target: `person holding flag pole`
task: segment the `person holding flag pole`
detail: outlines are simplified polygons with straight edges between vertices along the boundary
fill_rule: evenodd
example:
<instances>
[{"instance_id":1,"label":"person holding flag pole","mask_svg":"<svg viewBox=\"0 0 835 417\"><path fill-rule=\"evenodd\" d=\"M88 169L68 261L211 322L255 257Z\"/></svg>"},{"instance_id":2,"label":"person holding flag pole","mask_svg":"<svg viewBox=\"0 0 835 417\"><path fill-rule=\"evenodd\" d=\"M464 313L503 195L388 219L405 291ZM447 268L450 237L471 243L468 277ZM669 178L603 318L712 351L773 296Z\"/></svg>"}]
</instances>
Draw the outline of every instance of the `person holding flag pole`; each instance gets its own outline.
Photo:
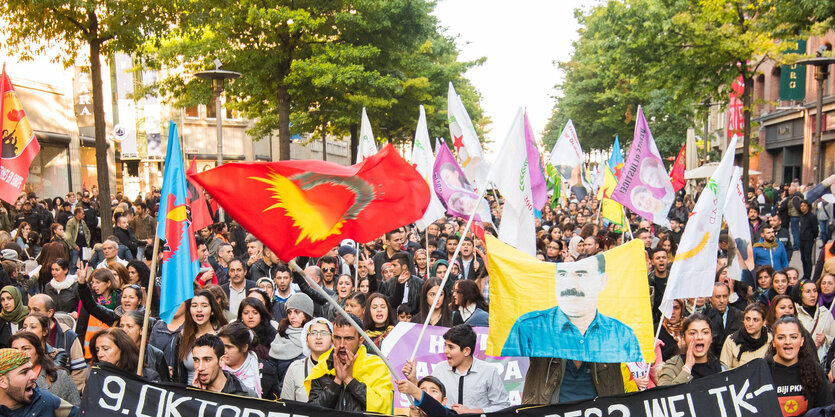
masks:
<instances>
[{"instance_id":1,"label":"person holding flag pole","mask_svg":"<svg viewBox=\"0 0 835 417\"><path fill-rule=\"evenodd\" d=\"M148 338L148 328L152 299L154 294L160 236L164 237L166 241L163 251L163 256L160 310L160 319L170 322L180 304L193 296L193 281L199 271L199 264L194 236L195 232L192 221L185 172L176 124L170 121L169 135L157 227L154 240L154 255L150 269L149 285L145 313L142 326L140 346L145 346ZM140 349L136 374L142 375L145 349Z\"/></svg>"}]
</instances>

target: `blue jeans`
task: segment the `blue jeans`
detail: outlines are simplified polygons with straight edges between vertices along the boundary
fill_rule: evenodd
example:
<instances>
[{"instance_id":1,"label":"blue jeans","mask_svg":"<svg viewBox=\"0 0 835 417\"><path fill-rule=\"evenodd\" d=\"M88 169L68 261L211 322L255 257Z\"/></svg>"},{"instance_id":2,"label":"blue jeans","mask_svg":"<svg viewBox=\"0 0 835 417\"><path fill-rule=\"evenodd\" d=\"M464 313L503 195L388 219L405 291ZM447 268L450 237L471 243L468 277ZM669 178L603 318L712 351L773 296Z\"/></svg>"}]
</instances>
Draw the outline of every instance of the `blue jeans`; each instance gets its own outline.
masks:
<instances>
[{"instance_id":1,"label":"blue jeans","mask_svg":"<svg viewBox=\"0 0 835 417\"><path fill-rule=\"evenodd\" d=\"M77 271L77 262L79 258L79 251L77 250L70 250L69 257L69 274L75 274Z\"/></svg>"},{"instance_id":2,"label":"blue jeans","mask_svg":"<svg viewBox=\"0 0 835 417\"><path fill-rule=\"evenodd\" d=\"M790 217L790 226L792 241L793 250L800 250L800 246L799 233L800 233L799 226L799 217Z\"/></svg>"},{"instance_id":3,"label":"blue jeans","mask_svg":"<svg viewBox=\"0 0 835 417\"><path fill-rule=\"evenodd\" d=\"M819 220L819 229L820 233L819 237L825 244L829 239L828 220Z\"/></svg>"}]
</instances>

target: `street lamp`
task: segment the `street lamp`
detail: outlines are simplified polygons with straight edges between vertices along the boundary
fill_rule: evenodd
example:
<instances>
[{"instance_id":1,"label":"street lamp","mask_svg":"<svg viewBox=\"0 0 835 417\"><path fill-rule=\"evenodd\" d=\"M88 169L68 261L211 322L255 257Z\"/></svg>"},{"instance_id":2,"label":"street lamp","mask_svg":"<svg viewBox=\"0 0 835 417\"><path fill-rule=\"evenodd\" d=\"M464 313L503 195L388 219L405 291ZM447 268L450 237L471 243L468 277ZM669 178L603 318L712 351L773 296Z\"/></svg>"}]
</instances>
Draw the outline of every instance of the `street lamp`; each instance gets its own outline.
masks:
<instances>
[{"instance_id":1,"label":"street lamp","mask_svg":"<svg viewBox=\"0 0 835 417\"><path fill-rule=\"evenodd\" d=\"M232 71L222 70L222 65L220 61L215 59L214 63L216 68L213 70L201 71L194 74L199 78L212 80L213 84L216 103L216 116L217 138L217 167L221 166L223 162L222 149L222 119L221 96L224 91L225 81L227 79L239 78L241 73ZM224 221L224 214L221 208L219 216L220 221Z\"/></svg>"},{"instance_id":2,"label":"street lamp","mask_svg":"<svg viewBox=\"0 0 835 417\"><path fill-rule=\"evenodd\" d=\"M816 110L816 136L815 140L818 152L817 167L816 182L820 182L823 177L823 156L822 133L823 132L822 123L823 119L822 114L822 107L824 84L829 75L829 65L835 63L835 57L825 57L821 55L828 49L823 44L816 53L817 57L797 61L796 64L816 67L815 79L818 85L818 90Z\"/></svg>"}]
</instances>

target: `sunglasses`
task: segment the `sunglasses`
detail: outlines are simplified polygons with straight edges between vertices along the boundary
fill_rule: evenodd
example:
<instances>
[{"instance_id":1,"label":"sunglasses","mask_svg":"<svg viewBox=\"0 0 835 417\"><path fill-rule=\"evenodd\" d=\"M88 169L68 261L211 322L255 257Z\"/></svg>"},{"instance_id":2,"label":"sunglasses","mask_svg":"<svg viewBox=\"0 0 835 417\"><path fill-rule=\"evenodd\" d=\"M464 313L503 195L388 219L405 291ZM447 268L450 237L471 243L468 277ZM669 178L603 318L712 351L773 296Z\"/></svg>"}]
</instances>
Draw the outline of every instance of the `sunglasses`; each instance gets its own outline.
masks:
<instances>
[{"instance_id":1,"label":"sunglasses","mask_svg":"<svg viewBox=\"0 0 835 417\"><path fill-rule=\"evenodd\" d=\"M333 272L337 269L335 267L331 267L329 268L322 268L322 271L325 272Z\"/></svg>"}]
</instances>

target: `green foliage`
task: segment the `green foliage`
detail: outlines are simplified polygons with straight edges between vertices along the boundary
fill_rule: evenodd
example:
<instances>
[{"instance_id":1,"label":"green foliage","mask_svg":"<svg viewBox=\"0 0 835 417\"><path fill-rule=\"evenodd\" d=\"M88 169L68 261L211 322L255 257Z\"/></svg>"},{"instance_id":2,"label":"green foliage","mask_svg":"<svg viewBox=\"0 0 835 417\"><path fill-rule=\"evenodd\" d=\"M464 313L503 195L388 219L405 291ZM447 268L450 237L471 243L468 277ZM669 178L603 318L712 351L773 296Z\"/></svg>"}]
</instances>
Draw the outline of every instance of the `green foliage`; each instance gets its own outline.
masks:
<instances>
[{"instance_id":1,"label":"green foliage","mask_svg":"<svg viewBox=\"0 0 835 417\"><path fill-rule=\"evenodd\" d=\"M753 79L764 60L783 60L782 51L785 45L778 40L790 25L785 18L791 5L784 1L744 0L611 0L584 13L576 12L582 27L571 60L560 64L566 75L563 83L557 87L559 94L552 117L545 130L544 141L552 146L566 121L572 118L584 148L608 148L617 133L625 146L631 140L637 106L642 105L662 155L675 155L684 139L686 128L696 126L698 120L703 119L706 108L702 103L727 100L731 82L741 75L745 80L748 94L753 90ZM824 9L823 3L817 3L819 11ZM751 109L750 94L746 106Z\"/></svg>"},{"instance_id":2,"label":"green foliage","mask_svg":"<svg viewBox=\"0 0 835 417\"><path fill-rule=\"evenodd\" d=\"M257 123L249 133L257 139L278 130L282 141L289 140L289 134L314 132L319 136L323 123L329 134L348 135L359 123L361 108L366 107L377 139L395 142L411 141L418 116L418 104L425 104L431 135L441 135L446 126L446 87L450 80L460 84L474 119L484 122L475 89L461 76L467 69L481 62L458 62L458 53L452 40L438 32L436 19L431 15L435 3L422 0L298 1L291 2L240 0L209 9L196 26L176 30L146 45L157 66L181 67L184 73L192 73L212 67L213 58L220 59L226 69L241 72L243 77L227 85L227 106L239 110ZM176 74L161 81L159 88L168 99L181 106L208 102L212 94L208 82Z\"/></svg>"}]
</instances>

